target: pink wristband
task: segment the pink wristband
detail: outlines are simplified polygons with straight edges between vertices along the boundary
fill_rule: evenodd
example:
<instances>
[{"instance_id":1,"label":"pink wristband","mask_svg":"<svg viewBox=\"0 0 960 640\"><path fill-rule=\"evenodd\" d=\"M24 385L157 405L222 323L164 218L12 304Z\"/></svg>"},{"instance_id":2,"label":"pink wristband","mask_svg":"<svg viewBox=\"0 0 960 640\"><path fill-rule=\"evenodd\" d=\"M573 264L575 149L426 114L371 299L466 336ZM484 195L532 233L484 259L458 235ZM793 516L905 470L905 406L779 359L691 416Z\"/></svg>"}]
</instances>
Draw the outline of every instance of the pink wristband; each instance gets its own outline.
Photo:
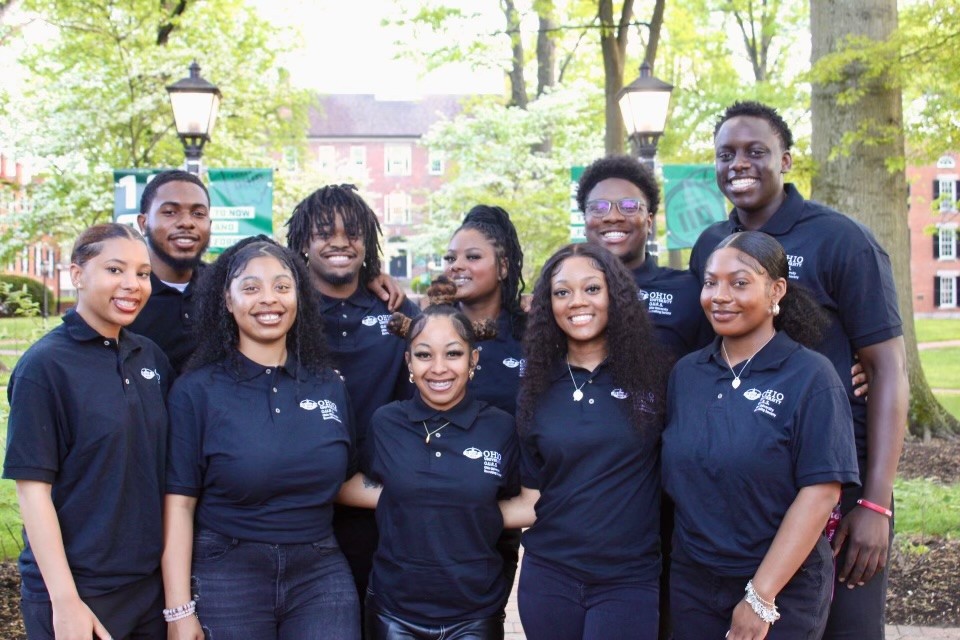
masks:
<instances>
[{"instance_id":1,"label":"pink wristband","mask_svg":"<svg viewBox=\"0 0 960 640\"><path fill-rule=\"evenodd\" d=\"M857 505L861 506L868 509L884 515L889 518L893 517L893 512L889 509L883 507L874 503L868 501L864 499L857 499Z\"/></svg>"}]
</instances>

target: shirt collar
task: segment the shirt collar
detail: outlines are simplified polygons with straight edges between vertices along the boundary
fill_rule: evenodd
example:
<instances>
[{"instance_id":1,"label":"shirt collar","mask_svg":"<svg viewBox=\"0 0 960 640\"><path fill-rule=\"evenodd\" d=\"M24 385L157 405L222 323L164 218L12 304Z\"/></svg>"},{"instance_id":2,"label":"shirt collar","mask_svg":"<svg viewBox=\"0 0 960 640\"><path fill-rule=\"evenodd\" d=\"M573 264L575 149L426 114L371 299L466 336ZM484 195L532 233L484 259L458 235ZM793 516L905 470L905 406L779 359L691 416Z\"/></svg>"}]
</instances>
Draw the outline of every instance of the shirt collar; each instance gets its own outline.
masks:
<instances>
[{"instance_id":1,"label":"shirt collar","mask_svg":"<svg viewBox=\"0 0 960 640\"><path fill-rule=\"evenodd\" d=\"M777 369L781 367L784 361L801 347L783 331L777 331L776 335L755 355L743 371L738 372L742 378L751 371L759 371ZM716 336L712 344L701 351L697 359L698 363L704 363L710 360L725 371L730 372L730 368L723 356L721 346L723 336Z\"/></svg>"},{"instance_id":2,"label":"shirt collar","mask_svg":"<svg viewBox=\"0 0 960 640\"><path fill-rule=\"evenodd\" d=\"M575 366L568 366L566 357L562 357L554 366L551 379L554 382L566 377L569 379L572 368L581 371L586 370ZM608 369L609 363L609 359L604 359L593 371L589 373L588 379L593 379Z\"/></svg>"},{"instance_id":3,"label":"shirt collar","mask_svg":"<svg viewBox=\"0 0 960 640\"><path fill-rule=\"evenodd\" d=\"M121 353L125 353L135 351L140 349L140 344L133 344L127 336L132 335L124 328L120 328L119 340L115 340L101 335L87 323L75 309L70 309L63 317L63 322L70 337L79 342L84 342L96 340L106 340L116 346Z\"/></svg>"},{"instance_id":4,"label":"shirt collar","mask_svg":"<svg viewBox=\"0 0 960 640\"><path fill-rule=\"evenodd\" d=\"M156 295L159 292L172 292L178 295L186 295L192 292L195 288L202 272L208 265L202 262L194 268L190 279L186 288L182 292L177 289L166 284L157 276L155 272L151 272L150 276L152 291L152 295Z\"/></svg>"},{"instance_id":5,"label":"shirt collar","mask_svg":"<svg viewBox=\"0 0 960 640\"><path fill-rule=\"evenodd\" d=\"M353 306L364 309L369 308L379 300L366 286L361 283L354 292L347 299L333 297L324 295L320 295L320 307L322 312L326 312L343 302L349 303Z\"/></svg>"},{"instance_id":6,"label":"shirt collar","mask_svg":"<svg viewBox=\"0 0 960 640\"><path fill-rule=\"evenodd\" d=\"M270 375L275 371L283 374L292 379L304 380L306 372L299 364L295 356L289 354L283 366L271 367L262 365L251 360L238 351L234 351L237 361L239 365L238 370L233 372L238 381L248 381L265 374Z\"/></svg>"},{"instance_id":7,"label":"shirt collar","mask_svg":"<svg viewBox=\"0 0 960 640\"><path fill-rule=\"evenodd\" d=\"M648 254L641 265L631 270L635 280L638 282L651 280L656 274L659 266L653 256Z\"/></svg>"},{"instance_id":8,"label":"shirt collar","mask_svg":"<svg viewBox=\"0 0 960 640\"><path fill-rule=\"evenodd\" d=\"M434 419L444 420L464 430L469 429L477 418L481 407L481 403L473 399L469 391L459 403L450 409L441 411L428 406L422 399L420 392L416 391L412 400L408 403L406 412L408 419L414 422L421 422Z\"/></svg>"},{"instance_id":9,"label":"shirt collar","mask_svg":"<svg viewBox=\"0 0 960 640\"><path fill-rule=\"evenodd\" d=\"M804 204L804 199L793 183L787 183L783 186L786 193L786 199L777 210L763 226L759 231L775 236L781 236L790 232L802 215ZM741 231L745 229L740 220L738 209L734 208L730 214L729 219L734 231Z\"/></svg>"}]
</instances>

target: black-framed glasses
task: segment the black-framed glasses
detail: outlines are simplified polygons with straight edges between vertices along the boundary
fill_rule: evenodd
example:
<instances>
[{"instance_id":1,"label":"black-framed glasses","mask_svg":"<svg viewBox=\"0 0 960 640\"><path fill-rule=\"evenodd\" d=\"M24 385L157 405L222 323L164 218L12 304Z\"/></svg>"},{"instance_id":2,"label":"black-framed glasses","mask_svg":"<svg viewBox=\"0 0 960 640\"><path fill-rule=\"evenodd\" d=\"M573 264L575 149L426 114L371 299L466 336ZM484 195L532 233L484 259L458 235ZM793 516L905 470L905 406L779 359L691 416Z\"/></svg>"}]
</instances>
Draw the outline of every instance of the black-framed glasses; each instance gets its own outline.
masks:
<instances>
[{"instance_id":1,"label":"black-framed glasses","mask_svg":"<svg viewBox=\"0 0 960 640\"><path fill-rule=\"evenodd\" d=\"M641 200L637 198L624 198L617 201L599 199L588 201L585 206L585 214L592 217L604 217L610 212L615 204L621 214L628 217L645 214L647 211L647 205Z\"/></svg>"}]
</instances>

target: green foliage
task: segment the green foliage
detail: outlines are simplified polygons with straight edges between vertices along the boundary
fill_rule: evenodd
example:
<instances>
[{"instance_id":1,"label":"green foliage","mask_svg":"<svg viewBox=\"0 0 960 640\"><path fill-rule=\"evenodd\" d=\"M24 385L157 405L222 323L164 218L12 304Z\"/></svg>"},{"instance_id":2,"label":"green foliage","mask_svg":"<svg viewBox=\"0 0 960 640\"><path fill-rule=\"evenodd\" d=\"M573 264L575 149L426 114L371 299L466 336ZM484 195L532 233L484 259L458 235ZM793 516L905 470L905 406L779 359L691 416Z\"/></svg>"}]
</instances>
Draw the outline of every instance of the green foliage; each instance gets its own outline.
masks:
<instances>
[{"instance_id":1,"label":"green foliage","mask_svg":"<svg viewBox=\"0 0 960 640\"><path fill-rule=\"evenodd\" d=\"M54 310L56 302L53 292L35 280L23 276L11 275L0 275L0 318L15 316L22 317L38 317L42 312L43 308L42 304L43 296L46 295L47 305L47 310Z\"/></svg>"},{"instance_id":2,"label":"green foliage","mask_svg":"<svg viewBox=\"0 0 960 640\"><path fill-rule=\"evenodd\" d=\"M954 318L914 318L917 340L919 343L928 342L932 342L952 340L960 340L960 319Z\"/></svg>"},{"instance_id":3,"label":"green foliage","mask_svg":"<svg viewBox=\"0 0 960 640\"><path fill-rule=\"evenodd\" d=\"M896 498L896 515L895 522L896 534L900 534L943 537L960 535L960 484L950 485L942 485L928 479L896 479L894 486L894 491Z\"/></svg>"},{"instance_id":4,"label":"green foliage","mask_svg":"<svg viewBox=\"0 0 960 640\"><path fill-rule=\"evenodd\" d=\"M16 123L0 128L0 139L24 155L42 159L39 183L29 187L34 207L13 217L0 239L0 251L11 252L46 231L61 240L72 238L81 228L110 218L113 204L112 168L180 166L184 153L175 133L165 86L187 75L188 64L195 58L201 63L203 76L219 86L224 96L213 139L204 152L205 163L221 167L272 166L270 153L285 147L303 145L309 99L305 92L291 88L284 72L277 67L277 56L291 40L290 34L274 29L241 0L220 0L216 3L188 0L182 14L170 15L174 4L149 0L25 0L24 8L55 28L54 37L26 49L18 59L28 78L21 95L5 95L0 100L0 114Z\"/></svg>"},{"instance_id":5,"label":"green foliage","mask_svg":"<svg viewBox=\"0 0 960 640\"><path fill-rule=\"evenodd\" d=\"M920 360L929 385L933 388L960 389L960 369L957 365L960 360L960 348L945 348L920 351Z\"/></svg>"}]
</instances>

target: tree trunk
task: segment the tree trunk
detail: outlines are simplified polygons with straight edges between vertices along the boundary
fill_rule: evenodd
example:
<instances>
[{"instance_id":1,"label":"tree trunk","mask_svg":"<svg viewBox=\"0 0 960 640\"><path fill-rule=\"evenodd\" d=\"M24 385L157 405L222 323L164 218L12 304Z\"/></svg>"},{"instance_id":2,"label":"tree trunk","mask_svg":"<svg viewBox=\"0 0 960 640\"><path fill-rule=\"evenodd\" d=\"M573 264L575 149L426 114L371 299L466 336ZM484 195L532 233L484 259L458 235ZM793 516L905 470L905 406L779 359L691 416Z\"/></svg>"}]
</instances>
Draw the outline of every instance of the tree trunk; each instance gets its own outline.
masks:
<instances>
[{"instance_id":1,"label":"tree trunk","mask_svg":"<svg viewBox=\"0 0 960 640\"><path fill-rule=\"evenodd\" d=\"M554 31L557 27L554 4L552 0L539 0L534 6L538 16L539 27L536 47L537 63L537 97L541 96L545 91L556 84L556 48L553 35Z\"/></svg>"},{"instance_id":2,"label":"tree trunk","mask_svg":"<svg viewBox=\"0 0 960 640\"><path fill-rule=\"evenodd\" d=\"M513 0L502 0L502 7L506 20L508 33L510 37L512 52L511 69L509 75L511 91L510 105L526 109L528 102L524 74L524 52L520 27L520 19Z\"/></svg>"},{"instance_id":3,"label":"tree trunk","mask_svg":"<svg viewBox=\"0 0 960 640\"><path fill-rule=\"evenodd\" d=\"M655 62L664 16L665 4L665 0L656 0L649 26L649 33L644 60L649 63L652 71L655 67Z\"/></svg>"},{"instance_id":4,"label":"tree trunk","mask_svg":"<svg viewBox=\"0 0 960 640\"><path fill-rule=\"evenodd\" d=\"M633 14L633 0L624 0L620 18L614 23L612 0L598 0L598 14L601 27L600 32L601 48L604 66L605 90L605 149L608 154L623 154L625 138L625 127L617 100L617 95L623 86L624 63L631 19Z\"/></svg>"},{"instance_id":5,"label":"tree trunk","mask_svg":"<svg viewBox=\"0 0 960 640\"><path fill-rule=\"evenodd\" d=\"M850 215L868 226L891 257L903 323L911 396L909 417L911 433L925 438L956 433L960 426L939 404L933 396L920 365L913 318L909 234L907 222L907 191L904 170L888 170L887 160L904 158L904 145L901 88L887 78L863 79L858 68L852 66L846 70L844 81L830 84L814 83L812 94L812 154L818 169L812 181L813 198ZM814 63L841 47L847 36L863 36L879 41L887 40L897 27L897 0L811 0L812 59ZM837 104L837 94L855 83L866 90L861 100L851 104Z\"/></svg>"}]
</instances>

